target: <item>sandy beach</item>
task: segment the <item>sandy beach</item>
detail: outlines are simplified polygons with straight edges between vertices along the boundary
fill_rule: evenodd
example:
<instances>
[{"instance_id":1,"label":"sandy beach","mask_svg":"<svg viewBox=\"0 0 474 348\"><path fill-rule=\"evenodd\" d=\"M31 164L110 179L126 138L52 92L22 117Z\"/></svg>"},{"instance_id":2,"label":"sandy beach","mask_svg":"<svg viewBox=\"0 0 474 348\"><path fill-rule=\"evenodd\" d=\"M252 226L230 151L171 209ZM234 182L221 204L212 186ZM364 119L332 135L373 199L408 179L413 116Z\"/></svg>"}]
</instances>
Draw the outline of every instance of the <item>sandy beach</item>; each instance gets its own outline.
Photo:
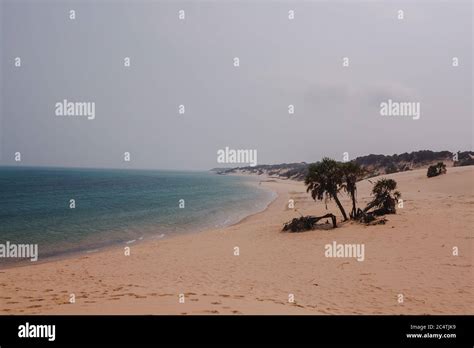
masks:
<instances>
[{"instance_id":1,"label":"sandy beach","mask_svg":"<svg viewBox=\"0 0 474 348\"><path fill-rule=\"evenodd\" d=\"M337 229L323 229L299 233L281 233L283 223L302 214L322 215L331 211L342 220L334 202L329 202L327 212L323 202L313 202L302 182L273 179L263 179L261 184L279 194L265 211L251 216L233 226L161 240L131 244L131 255L125 257L123 247L61 260L0 270L0 314L466 314L474 312L472 257L472 233L474 225L474 166L449 168L446 175L427 179L425 169L385 175L396 180L405 205L394 215L388 215L386 225L367 226L352 222L340 223ZM365 260L360 262L353 258L325 258L324 245L333 243L363 243L365 247ZM371 183L365 180L358 184L358 203L361 207L370 200ZM288 199L294 199L298 212L288 208ZM344 195L342 201L345 207L351 207L348 197ZM453 247L459 247L459 256L453 256ZM70 293L75 295L75 303L69 303ZM184 303L180 303L178 294L184 294ZM399 294L403 294L403 303L398 303ZM239 256L234 255L235 247L239 247ZM289 302L290 293L294 296L294 303Z\"/></svg>"}]
</instances>

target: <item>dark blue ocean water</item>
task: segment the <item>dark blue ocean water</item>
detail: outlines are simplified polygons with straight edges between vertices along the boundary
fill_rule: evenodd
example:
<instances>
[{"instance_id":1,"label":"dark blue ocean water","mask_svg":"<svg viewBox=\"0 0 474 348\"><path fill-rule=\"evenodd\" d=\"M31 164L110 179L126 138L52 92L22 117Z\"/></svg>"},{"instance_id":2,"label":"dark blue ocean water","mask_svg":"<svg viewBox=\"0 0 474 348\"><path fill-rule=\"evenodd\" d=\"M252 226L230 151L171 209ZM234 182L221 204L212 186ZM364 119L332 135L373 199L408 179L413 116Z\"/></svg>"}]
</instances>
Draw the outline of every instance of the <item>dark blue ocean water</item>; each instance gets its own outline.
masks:
<instances>
[{"instance_id":1,"label":"dark blue ocean water","mask_svg":"<svg viewBox=\"0 0 474 348\"><path fill-rule=\"evenodd\" d=\"M257 179L232 176L225 176L204 172L186 172L131 170L32 168L0 167L0 242L38 244L40 260L53 256L74 252L90 251L110 245L153 238L165 238L173 235L232 224L250 214L264 209L273 198L274 194L260 188ZM185 209L179 209L179 199L185 199ZM75 199L76 209L70 209L70 199Z\"/></svg>"}]
</instances>

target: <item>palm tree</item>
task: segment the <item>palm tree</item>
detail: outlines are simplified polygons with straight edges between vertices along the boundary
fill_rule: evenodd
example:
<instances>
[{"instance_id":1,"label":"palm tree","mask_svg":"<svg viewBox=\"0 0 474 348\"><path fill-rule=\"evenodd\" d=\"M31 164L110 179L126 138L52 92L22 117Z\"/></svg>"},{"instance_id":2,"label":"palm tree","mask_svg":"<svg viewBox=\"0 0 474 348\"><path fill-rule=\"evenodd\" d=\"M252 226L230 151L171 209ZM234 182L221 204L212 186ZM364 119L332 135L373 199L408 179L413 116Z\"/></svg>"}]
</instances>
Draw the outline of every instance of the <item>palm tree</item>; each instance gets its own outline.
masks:
<instances>
[{"instance_id":1,"label":"palm tree","mask_svg":"<svg viewBox=\"0 0 474 348\"><path fill-rule=\"evenodd\" d=\"M386 214L394 214L396 210L395 206L401 196L400 191L394 191L397 187L396 180L390 179L380 178L375 184L372 191L374 198L363 210L364 213L373 208L376 208L375 212L379 215Z\"/></svg>"},{"instance_id":2,"label":"palm tree","mask_svg":"<svg viewBox=\"0 0 474 348\"><path fill-rule=\"evenodd\" d=\"M342 214L345 222L347 219L347 215L337 195L343 184L343 173L342 168L339 163L332 159L328 158L323 158L323 160L319 162L311 164L308 169L308 173L305 179L305 184L307 187L307 192L311 192L311 195L314 200L323 200L334 199Z\"/></svg>"},{"instance_id":3,"label":"palm tree","mask_svg":"<svg viewBox=\"0 0 474 348\"><path fill-rule=\"evenodd\" d=\"M352 210L350 214L351 219L355 219L357 214L356 200L357 190L356 184L358 180L362 179L365 172L361 166L355 162L351 161L351 162L342 163L341 165L343 173L343 181L344 179L343 187L346 192L350 195L352 202Z\"/></svg>"}]
</instances>

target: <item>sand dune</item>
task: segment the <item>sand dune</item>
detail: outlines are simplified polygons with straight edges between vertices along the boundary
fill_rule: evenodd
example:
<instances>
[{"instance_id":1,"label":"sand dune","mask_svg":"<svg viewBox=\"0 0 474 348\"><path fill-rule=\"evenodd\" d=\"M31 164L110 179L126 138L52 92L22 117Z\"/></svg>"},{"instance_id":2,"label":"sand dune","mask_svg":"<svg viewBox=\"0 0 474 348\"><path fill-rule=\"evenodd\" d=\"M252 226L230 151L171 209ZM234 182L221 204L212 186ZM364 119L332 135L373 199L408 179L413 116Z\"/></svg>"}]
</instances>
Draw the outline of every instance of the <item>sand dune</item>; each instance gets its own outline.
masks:
<instances>
[{"instance_id":1,"label":"sand dune","mask_svg":"<svg viewBox=\"0 0 474 348\"><path fill-rule=\"evenodd\" d=\"M446 175L428 179L425 169L387 175L397 180L405 206L395 215L389 215L386 225L366 226L351 222L341 224L339 228L298 233L281 233L282 223L299 215L287 207L288 199L294 199L299 213L321 215L326 212L324 203L312 201L301 182L274 180L261 183L278 193L278 197L264 212L251 216L234 226L162 240L131 244L131 256L124 256L123 249L117 248L78 257L0 271L0 313L5 314L294 314L470 314L474 312L472 249L472 233L474 226L474 167L449 168ZM334 241L341 243L364 243L366 260L360 262L352 258L326 258L323 246ZM370 199L371 184L365 180L358 185L358 201L362 206ZM340 216L334 203L328 203L328 210ZM76 295L76 304L68 303L71 292ZM454 246L459 247L459 256L452 256ZM345 197L342 204L349 209L351 203ZM294 304L288 301L290 293L294 295ZM178 303L181 292L186 302ZM398 294L403 294L403 303L398 302ZM237 245L241 255L233 255Z\"/></svg>"}]
</instances>

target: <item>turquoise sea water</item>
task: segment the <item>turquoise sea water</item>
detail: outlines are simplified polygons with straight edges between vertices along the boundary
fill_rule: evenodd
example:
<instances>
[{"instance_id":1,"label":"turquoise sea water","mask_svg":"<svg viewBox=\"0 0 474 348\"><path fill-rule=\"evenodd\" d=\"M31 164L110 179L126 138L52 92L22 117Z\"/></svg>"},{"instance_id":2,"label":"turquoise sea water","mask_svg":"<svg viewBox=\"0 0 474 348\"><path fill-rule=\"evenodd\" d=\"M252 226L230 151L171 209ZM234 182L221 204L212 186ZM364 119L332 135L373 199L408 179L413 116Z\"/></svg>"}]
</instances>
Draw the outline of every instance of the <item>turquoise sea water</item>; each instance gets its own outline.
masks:
<instances>
[{"instance_id":1,"label":"turquoise sea water","mask_svg":"<svg viewBox=\"0 0 474 348\"><path fill-rule=\"evenodd\" d=\"M155 238L165 238L179 234L232 224L250 214L263 210L274 197L272 192L261 189L256 178L218 175L206 172L189 172L129 170L34 168L0 167L0 242L38 244L40 261L50 257L73 252L85 252L102 248L113 244L126 243ZM75 209L70 208L70 199L75 199ZM185 208L179 208L180 199L184 199ZM0 259L1 264L12 260Z\"/></svg>"}]
</instances>

